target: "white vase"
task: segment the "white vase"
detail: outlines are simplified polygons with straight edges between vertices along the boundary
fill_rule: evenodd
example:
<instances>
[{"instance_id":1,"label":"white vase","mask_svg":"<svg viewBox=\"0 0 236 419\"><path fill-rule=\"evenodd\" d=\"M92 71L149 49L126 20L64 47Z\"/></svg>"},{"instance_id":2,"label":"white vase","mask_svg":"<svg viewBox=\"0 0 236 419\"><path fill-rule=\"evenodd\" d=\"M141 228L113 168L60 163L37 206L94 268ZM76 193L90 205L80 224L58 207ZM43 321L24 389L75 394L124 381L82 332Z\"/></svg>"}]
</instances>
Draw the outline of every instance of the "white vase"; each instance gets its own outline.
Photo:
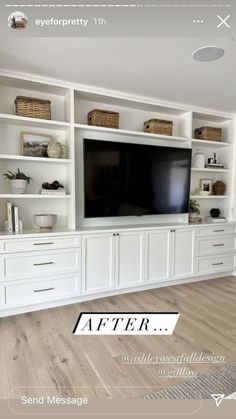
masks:
<instances>
[{"instance_id":1,"label":"white vase","mask_svg":"<svg viewBox=\"0 0 236 419\"><path fill-rule=\"evenodd\" d=\"M193 166L194 168L198 168L201 169L205 167L205 156L202 152L198 150L197 153L195 153L193 160Z\"/></svg>"},{"instance_id":2,"label":"white vase","mask_svg":"<svg viewBox=\"0 0 236 419\"><path fill-rule=\"evenodd\" d=\"M27 183L25 179L15 179L11 181L11 190L13 194L24 194L26 189Z\"/></svg>"}]
</instances>

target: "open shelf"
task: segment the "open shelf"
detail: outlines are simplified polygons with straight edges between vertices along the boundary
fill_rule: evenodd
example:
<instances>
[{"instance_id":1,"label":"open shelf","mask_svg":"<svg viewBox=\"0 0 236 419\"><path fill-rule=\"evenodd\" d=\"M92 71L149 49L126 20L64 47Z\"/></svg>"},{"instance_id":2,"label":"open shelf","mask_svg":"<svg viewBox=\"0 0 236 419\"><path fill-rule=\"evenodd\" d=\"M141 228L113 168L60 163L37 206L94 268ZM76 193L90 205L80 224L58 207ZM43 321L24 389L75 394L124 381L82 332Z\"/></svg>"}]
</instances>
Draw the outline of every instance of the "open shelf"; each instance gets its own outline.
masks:
<instances>
[{"instance_id":1,"label":"open shelf","mask_svg":"<svg viewBox=\"0 0 236 419\"><path fill-rule=\"evenodd\" d=\"M66 129L71 126L69 122L67 122L48 120L35 118L23 117L15 115L7 114L0 113L0 124L9 124L21 126L26 126L26 125L30 127L45 128L49 129L62 130Z\"/></svg>"},{"instance_id":2,"label":"open shelf","mask_svg":"<svg viewBox=\"0 0 236 419\"><path fill-rule=\"evenodd\" d=\"M24 156L16 155L4 154L0 154L0 160L22 161L34 162L45 163L56 163L67 164L71 163L71 159L63 159L36 157Z\"/></svg>"},{"instance_id":3,"label":"open shelf","mask_svg":"<svg viewBox=\"0 0 236 419\"><path fill-rule=\"evenodd\" d=\"M191 170L194 172L212 172L227 173L229 172L229 169L213 168L195 168L193 166Z\"/></svg>"},{"instance_id":4,"label":"open shelf","mask_svg":"<svg viewBox=\"0 0 236 419\"><path fill-rule=\"evenodd\" d=\"M230 197L227 195L191 195L190 198L193 199L226 199Z\"/></svg>"},{"instance_id":5,"label":"open shelf","mask_svg":"<svg viewBox=\"0 0 236 419\"><path fill-rule=\"evenodd\" d=\"M110 128L80 124L75 124L75 128L93 131L112 133L117 135L134 136L141 138L150 138L168 140L179 142L185 142L190 141L190 138L181 137L177 136L172 136L156 134L149 133L129 130L119 129Z\"/></svg>"},{"instance_id":6,"label":"open shelf","mask_svg":"<svg viewBox=\"0 0 236 419\"><path fill-rule=\"evenodd\" d=\"M72 195L50 195L32 194L0 194L0 198L11 199L16 199L14 198L21 199L71 199L72 197Z\"/></svg>"},{"instance_id":7,"label":"open shelf","mask_svg":"<svg viewBox=\"0 0 236 419\"><path fill-rule=\"evenodd\" d=\"M219 141L211 141L195 139L192 139L192 144L194 145L205 146L210 147L208 146L219 147L224 147L231 146L231 143L227 142Z\"/></svg>"}]
</instances>

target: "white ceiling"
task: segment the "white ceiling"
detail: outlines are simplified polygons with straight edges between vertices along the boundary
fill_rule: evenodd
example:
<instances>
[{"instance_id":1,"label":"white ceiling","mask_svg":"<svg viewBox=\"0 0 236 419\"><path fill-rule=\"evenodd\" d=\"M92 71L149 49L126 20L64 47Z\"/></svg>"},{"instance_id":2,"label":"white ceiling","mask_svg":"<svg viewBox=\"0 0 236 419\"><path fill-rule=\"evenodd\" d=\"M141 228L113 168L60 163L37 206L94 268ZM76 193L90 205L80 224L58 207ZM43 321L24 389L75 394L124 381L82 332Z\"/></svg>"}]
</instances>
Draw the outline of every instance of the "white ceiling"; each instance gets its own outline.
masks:
<instances>
[{"instance_id":1,"label":"white ceiling","mask_svg":"<svg viewBox=\"0 0 236 419\"><path fill-rule=\"evenodd\" d=\"M11 38L0 41L0 69L26 73L58 79L145 96L159 98L163 100L223 111L236 113L236 43L233 39L167 38L128 38L96 38L56 38L24 39ZM192 53L195 49L207 45L215 45L225 48L225 56L218 61L207 63L200 63L193 60Z\"/></svg>"}]
</instances>

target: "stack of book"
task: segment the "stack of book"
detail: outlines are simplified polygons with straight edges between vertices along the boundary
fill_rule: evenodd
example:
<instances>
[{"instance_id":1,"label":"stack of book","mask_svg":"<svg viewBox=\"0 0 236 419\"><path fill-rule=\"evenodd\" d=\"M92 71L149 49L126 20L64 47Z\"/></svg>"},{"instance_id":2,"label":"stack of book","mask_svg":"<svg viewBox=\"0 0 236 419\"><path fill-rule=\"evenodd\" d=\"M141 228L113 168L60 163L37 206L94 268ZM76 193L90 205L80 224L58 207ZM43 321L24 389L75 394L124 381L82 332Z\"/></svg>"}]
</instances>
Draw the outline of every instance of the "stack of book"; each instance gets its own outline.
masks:
<instances>
[{"instance_id":1,"label":"stack of book","mask_svg":"<svg viewBox=\"0 0 236 419\"><path fill-rule=\"evenodd\" d=\"M43 195L65 195L66 193L66 192L65 188L51 189L46 189L42 188L41 193Z\"/></svg>"},{"instance_id":2,"label":"stack of book","mask_svg":"<svg viewBox=\"0 0 236 419\"><path fill-rule=\"evenodd\" d=\"M19 221L19 208L16 206L12 205L12 203L7 203L7 219L5 223L5 230L9 232L10 233L14 233L12 232L18 233L22 231L22 223L20 219Z\"/></svg>"}]
</instances>

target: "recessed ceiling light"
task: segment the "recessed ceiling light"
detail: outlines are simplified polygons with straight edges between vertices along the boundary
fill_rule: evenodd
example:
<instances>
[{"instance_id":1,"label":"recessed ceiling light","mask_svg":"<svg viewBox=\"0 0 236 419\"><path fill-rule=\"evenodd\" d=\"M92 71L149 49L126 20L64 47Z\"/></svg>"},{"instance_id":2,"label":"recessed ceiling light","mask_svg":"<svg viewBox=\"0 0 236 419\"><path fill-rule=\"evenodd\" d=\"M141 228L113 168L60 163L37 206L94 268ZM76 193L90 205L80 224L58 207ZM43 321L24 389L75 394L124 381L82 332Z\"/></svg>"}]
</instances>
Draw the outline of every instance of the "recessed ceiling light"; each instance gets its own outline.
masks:
<instances>
[{"instance_id":1,"label":"recessed ceiling light","mask_svg":"<svg viewBox=\"0 0 236 419\"><path fill-rule=\"evenodd\" d=\"M193 52L193 58L197 61L203 62L207 62L214 61L219 59L223 56L225 52L223 48L218 47L214 46L204 46L206 47L202 47Z\"/></svg>"}]
</instances>

